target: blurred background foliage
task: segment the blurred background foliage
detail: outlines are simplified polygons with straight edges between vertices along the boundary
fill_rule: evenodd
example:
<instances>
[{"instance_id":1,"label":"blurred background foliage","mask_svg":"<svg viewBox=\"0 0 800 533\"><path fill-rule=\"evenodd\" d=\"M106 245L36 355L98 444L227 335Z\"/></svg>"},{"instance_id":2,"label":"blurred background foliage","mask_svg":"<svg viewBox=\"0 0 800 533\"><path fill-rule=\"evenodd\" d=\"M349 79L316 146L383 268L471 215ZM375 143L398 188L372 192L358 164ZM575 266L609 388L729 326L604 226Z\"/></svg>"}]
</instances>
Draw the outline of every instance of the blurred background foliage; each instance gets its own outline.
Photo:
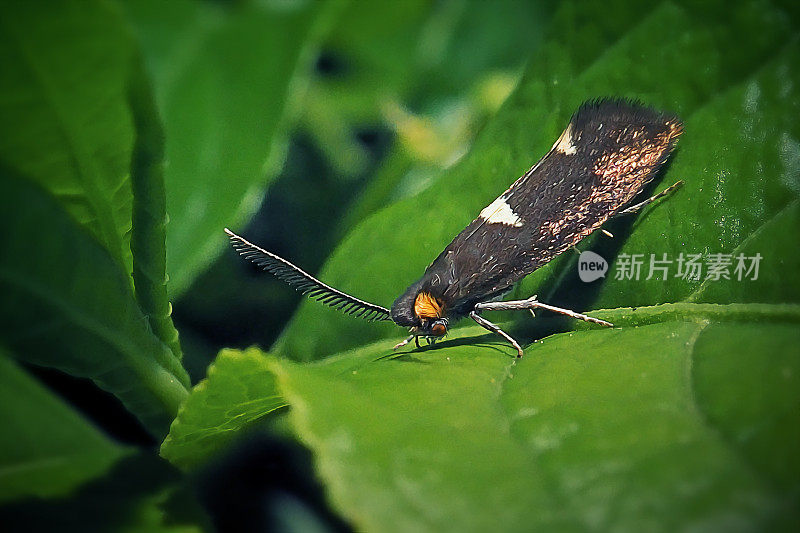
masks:
<instances>
[{"instance_id":1,"label":"blurred background foliage","mask_svg":"<svg viewBox=\"0 0 800 533\"><path fill-rule=\"evenodd\" d=\"M789 0L632 2L433 0L372 1L358 0L99 0L78 4L1 3L0 31L0 219L5 227L0 249L0 503L0 522L38 530L276 530L562 528L791 530L798 524L798 341L800 190L798 7ZM630 97L681 115L687 131L657 190L683 178L685 189L635 220L612 221L613 240L595 236L582 245L610 258L619 253L739 252L772 254L757 284L599 281L589 290L576 279L575 257L567 253L519 284L517 296L539 293L552 304L602 308L623 330L566 333L535 345L537 356L512 369L500 348L473 327L455 333L444 347L399 361L425 364L373 364L399 336L397 327L365 324L309 302L227 250L225 226L357 296L387 305L480 209L545 153L581 101L607 95ZM503 317L526 344L573 327L561 321ZM671 304L639 312L616 307Z\"/></svg>"},{"instance_id":2,"label":"blurred background foliage","mask_svg":"<svg viewBox=\"0 0 800 533\"><path fill-rule=\"evenodd\" d=\"M313 273L351 228L382 207L425 190L440 173L463 156L476 132L515 87L526 61L539 42L553 7L546 3L509 1L495 2L347 2L334 8L341 10L303 75L306 86L301 102L293 112L296 123L286 149L286 163L270 184L270 191L248 225L245 235ZM224 253L208 270L198 273L191 290L180 296L175 305L175 318L182 326L182 343L192 343L196 352L207 356L189 371L202 372L221 346L271 345L301 300L293 290Z\"/></svg>"}]
</instances>

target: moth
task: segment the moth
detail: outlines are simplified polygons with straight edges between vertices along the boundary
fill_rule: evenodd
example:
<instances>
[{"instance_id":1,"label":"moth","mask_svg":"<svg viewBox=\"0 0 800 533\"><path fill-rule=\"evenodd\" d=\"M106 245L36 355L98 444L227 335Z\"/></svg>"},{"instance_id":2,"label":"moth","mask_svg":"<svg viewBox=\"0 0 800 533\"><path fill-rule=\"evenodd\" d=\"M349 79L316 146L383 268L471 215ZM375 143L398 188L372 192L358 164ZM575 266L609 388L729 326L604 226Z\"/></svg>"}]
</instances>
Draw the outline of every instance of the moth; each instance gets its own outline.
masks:
<instances>
[{"instance_id":1,"label":"moth","mask_svg":"<svg viewBox=\"0 0 800 533\"><path fill-rule=\"evenodd\" d=\"M517 282L601 227L611 217L635 212L681 184L677 183L660 194L636 203L637 196L653 178L672 152L683 130L682 122L674 115L660 112L635 102L618 99L597 99L581 105L549 152L484 209L433 261L419 280L410 285L394 302L390 309L357 298L327 285L288 261L249 242L226 228L234 249L246 258L309 297L349 314L371 321L390 321L409 330L409 336L394 347L399 348L422 337L432 342L446 335L452 322L467 316L488 330L501 336L517 349L517 356L522 358L523 350L511 336L481 315L483 311L543 309L606 326L613 324L590 316L539 302L535 296L524 300L498 301Z\"/></svg>"}]
</instances>

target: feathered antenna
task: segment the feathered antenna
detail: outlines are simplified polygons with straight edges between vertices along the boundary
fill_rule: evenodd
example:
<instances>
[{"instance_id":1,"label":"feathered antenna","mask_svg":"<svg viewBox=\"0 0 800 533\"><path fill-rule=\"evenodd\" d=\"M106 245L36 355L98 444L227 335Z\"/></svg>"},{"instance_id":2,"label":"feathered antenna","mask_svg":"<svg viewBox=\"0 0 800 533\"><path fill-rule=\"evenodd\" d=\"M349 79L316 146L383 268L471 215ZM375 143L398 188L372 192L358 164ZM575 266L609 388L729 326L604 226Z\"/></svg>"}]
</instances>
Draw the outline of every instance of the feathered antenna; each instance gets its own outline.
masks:
<instances>
[{"instance_id":1,"label":"feathered antenna","mask_svg":"<svg viewBox=\"0 0 800 533\"><path fill-rule=\"evenodd\" d=\"M288 261L249 242L225 227L225 232L229 236L234 249L241 255L274 275L301 293L347 314L353 315L371 321L391 320L390 312L387 308L361 300L331 287L317 279Z\"/></svg>"}]
</instances>

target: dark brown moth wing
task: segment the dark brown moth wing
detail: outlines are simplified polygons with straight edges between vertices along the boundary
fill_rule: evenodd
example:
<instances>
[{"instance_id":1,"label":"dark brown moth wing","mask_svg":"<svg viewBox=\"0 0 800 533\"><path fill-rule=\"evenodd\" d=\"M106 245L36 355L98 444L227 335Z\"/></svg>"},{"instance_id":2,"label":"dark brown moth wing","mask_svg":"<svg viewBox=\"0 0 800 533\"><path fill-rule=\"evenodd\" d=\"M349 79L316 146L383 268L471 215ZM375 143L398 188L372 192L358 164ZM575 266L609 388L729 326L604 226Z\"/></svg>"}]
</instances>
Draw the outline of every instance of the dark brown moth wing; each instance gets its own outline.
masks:
<instances>
[{"instance_id":1,"label":"dark brown moth wing","mask_svg":"<svg viewBox=\"0 0 800 533\"><path fill-rule=\"evenodd\" d=\"M361 300L331 287L312 276L287 260L282 258L255 245L225 228L234 249L241 255L274 275L301 293L343 312L371 321L391 320L390 312L387 308Z\"/></svg>"},{"instance_id":2,"label":"dark brown moth wing","mask_svg":"<svg viewBox=\"0 0 800 533\"><path fill-rule=\"evenodd\" d=\"M500 293L597 229L611 216L628 204L655 175L669 155L683 130L679 118L624 100L599 100L582 104L552 148L545 156L492 203L447 246L426 271L419 288L443 299L455 314L468 312L474 304Z\"/></svg>"}]
</instances>

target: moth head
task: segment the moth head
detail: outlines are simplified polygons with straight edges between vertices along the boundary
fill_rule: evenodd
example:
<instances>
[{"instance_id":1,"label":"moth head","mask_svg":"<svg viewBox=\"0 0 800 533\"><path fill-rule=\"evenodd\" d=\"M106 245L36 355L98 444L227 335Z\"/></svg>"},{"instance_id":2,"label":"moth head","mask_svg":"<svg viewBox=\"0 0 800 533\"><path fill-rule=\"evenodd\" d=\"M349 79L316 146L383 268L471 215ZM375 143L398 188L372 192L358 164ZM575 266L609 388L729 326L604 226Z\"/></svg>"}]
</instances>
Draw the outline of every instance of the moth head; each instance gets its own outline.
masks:
<instances>
[{"instance_id":1,"label":"moth head","mask_svg":"<svg viewBox=\"0 0 800 533\"><path fill-rule=\"evenodd\" d=\"M445 305L442 300L425 291L420 291L416 296L414 300L414 315L418 320L417 333L421 335L432 336L443 336L447 333L448 327L448 322L445 316Z\"/></svg>"},{"instance_id":2,"label":"moth head","mask_svg":"<svg viewBox=\"0 0 800 533\"><path fill-rule=\"evenodd\" d=\"M421 320L418 326L414 326L409 328L410 333L417 336L432 337L442 337L448 334L448 318L438 318L436 319L425 319Z\"/></svg>"},{"instance_id":3,"label":"moth head","mask_svg":"<svg viewBox=\"0 0 800 533\"><path fill-rule=\"evenodd\" d=\"M447 309L444 301L424 288L422 281L412 286L394 302L391 311L392 319L396 324L410 328L412 334L425 336L444 336L448 331Z\"/></svg>"}]
</instances>

